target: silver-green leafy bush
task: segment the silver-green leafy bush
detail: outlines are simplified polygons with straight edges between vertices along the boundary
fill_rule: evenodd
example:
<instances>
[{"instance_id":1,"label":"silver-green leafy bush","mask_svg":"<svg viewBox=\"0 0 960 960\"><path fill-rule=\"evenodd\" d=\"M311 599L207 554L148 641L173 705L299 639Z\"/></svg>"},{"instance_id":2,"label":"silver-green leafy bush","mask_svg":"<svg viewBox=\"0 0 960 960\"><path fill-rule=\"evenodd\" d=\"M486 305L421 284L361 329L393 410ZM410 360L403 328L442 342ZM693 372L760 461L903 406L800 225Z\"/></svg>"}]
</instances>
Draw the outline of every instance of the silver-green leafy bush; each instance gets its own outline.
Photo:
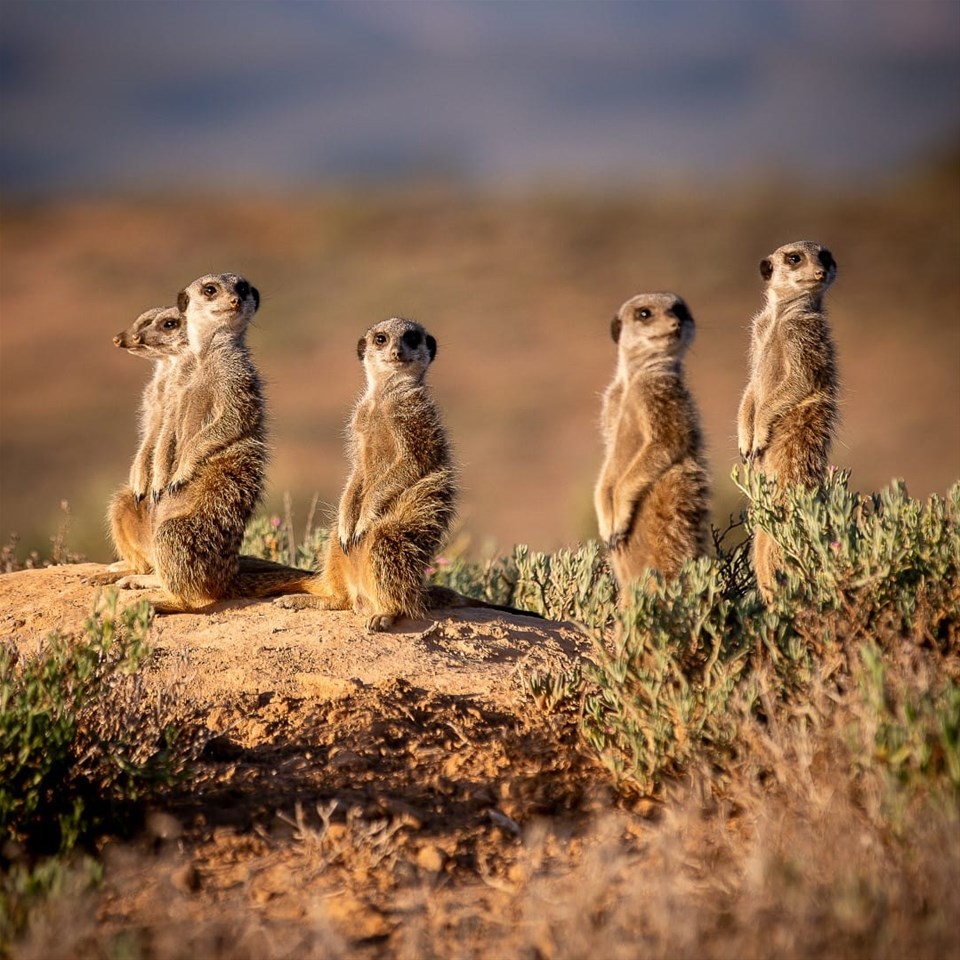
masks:
<instances>
[{"instance_id":1,"label":"silver-green leafy bush","mask_svg":"<svg viewBox=\"0 0 960 960\"><path fill-rule=\"evenodd\" d=\"M579 618L595 639L593 662L576 671L528 677L528 689L544 708L580 702L582 735L621 782L650 793L697 758L722 768L739 753L738 734L745 713L768 724L811 703L812 686L831 682L850 709L859 738L859 755L903 782L936 775L960 791L960 640L960 484L923 504L910 498L902 482L869 497L849 490L847 473L833 470L820 490L791 489L782 494L760 474L735 470L734 478L748 496L747 527L761 526L784 550L784 571L774 602L767 608L744 578L747 543L728 550L718 536L716 556L688 563L674 582L657 582L649 592L634 588L622 610L615 607L610 582L597 573L604 563L595 546L553 558L536 555L527 561L526 580L541 585L542 612Z\"/></svg>"}]
</instances>

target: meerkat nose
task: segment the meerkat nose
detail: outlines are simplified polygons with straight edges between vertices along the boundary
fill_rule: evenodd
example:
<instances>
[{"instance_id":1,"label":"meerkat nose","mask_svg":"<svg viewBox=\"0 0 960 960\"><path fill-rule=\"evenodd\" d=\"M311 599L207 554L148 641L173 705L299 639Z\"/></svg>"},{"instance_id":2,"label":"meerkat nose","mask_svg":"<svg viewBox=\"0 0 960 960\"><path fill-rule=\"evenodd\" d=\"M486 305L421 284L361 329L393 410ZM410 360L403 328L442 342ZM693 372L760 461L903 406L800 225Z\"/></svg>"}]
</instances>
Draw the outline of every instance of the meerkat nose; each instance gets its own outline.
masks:
<instances>
[{"instance_id":1,"label":"meerkat nose","mask_svg":"<svg viewBox=\"0 0 960 960\"><path fill-rule=\"evenodd\" d=\"M118 347L122 347L122 335L118 334L113 337L113 343Z\"/></svg>"}]
</instances>

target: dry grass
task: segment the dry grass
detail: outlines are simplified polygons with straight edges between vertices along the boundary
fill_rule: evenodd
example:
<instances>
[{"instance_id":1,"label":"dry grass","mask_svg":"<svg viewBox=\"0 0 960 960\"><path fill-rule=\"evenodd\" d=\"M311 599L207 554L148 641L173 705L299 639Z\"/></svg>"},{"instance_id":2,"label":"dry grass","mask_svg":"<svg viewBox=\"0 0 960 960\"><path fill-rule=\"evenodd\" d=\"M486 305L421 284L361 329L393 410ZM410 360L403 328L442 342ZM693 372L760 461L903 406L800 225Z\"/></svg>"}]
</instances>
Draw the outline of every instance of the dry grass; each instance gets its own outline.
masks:
<instances>
[{"instance_id":1,"label":"dry grass","mask_svg":"<svg viewBox=\"0 0 960 960\"><path fill-rule=\"evenodd\" d=\"M561 761L573 748L570 717L539 715L506 735L503 752L490 747L505 736L501 718L475 705L429 702L402 688L360 698L323 717L324 734L291 716L290 721L314 747L314 763L301 763L285 747L290 730L274 726L275 752L234 748L230 761L210 763L194 789L194 814L205 795L222 808L229 787L237 808L262 811L249 828L217 826L215 818L198 830L183 808L184 833L107 852L105 892L77 901L78 889L49 904L12 956L28 960L51 956L175 958L381 957L414 960L517 957L538 960L767 957L942 958L960 950L960 822L956 791L940 778L899 780L876 758L875 714L854 684L845 693L826 674L813 681L811 697L765 721L742 706L735 757L726 773L707 766L692 769L656 803L594 793L599 768ZM930 662L907 642L890 650L887 685L892 699L928 684ZM366 776L372 749L409 736L383 775ZM313 791L289 773L327 758ZM433 789L443 806L433 816L423 810ZM428 743L449 744L438 755Z\"/></svg>"}]
</instances>

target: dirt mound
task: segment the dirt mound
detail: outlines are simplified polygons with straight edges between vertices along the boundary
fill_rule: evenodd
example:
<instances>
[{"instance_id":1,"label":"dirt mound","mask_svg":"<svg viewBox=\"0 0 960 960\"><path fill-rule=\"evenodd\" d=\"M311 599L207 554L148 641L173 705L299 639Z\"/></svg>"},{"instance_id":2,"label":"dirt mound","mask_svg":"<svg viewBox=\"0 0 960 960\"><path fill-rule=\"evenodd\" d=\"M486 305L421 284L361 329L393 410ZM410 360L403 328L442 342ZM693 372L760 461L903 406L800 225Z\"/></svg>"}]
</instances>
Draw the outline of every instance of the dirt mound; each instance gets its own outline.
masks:
<instances>
[{"instance_id":1,"label":"dirt mound","mask_svg":"<svg viewBox=\"0 0 960 960\"><path fill-rule=\"evenodd\" d=\"M261 601L232 603L212 614L159 617L150 628L154 655L146 677L159 688L177 675L211 737L188 785L159 810L146 811L140 838L105 848L106 881L91 903L66 902L34 931L23 955L85 955L83 947L122 934L154 956L415 956L415 939L437 925L468 923L478 914L497 916L510 898L530 830L545 822L564 849L610 801L609 782L579 745L575 718L540 713L523 693L521 672L565 665L586 654L587 642L574 626L476 608L438 613L435 619L402 622L390 633L370 634L350 612L291 611ZM78 633L103 595L84 581L103 567L87 563L0 576L0 639L31 653L51 630ZM64 928L75 932L69 946L61 940ZM122 591L124 602L142 594Z\"/></svg>"},{"instance_id":2,"label":"dirt mound","mask_svg":"<svg viewBox=\"0 0 960 960\"><path fill-rule=\"evenodd\" d=\"M440 612L430 620L402 620L389 633L367 633L360 618L350 612L288 611L269 601L237 601L209 614L165 616L154 621L150 637L156 656L155 675L165 663L179 662L187 677L186 694L211 708L242 696L335 699L367 687L400 681L425 692L499 699L508 705L515 701L520 671L556 667L584 654L587 641L573 625L476 608ZM105 569L95 563L22 571L0 577L0 637L11 638L20 649L29 650L52 630L78 632L105 593L86 584L86 578ZM147 595L142 591L121 591L122 603Z\"/></svg>"}]
</instances>

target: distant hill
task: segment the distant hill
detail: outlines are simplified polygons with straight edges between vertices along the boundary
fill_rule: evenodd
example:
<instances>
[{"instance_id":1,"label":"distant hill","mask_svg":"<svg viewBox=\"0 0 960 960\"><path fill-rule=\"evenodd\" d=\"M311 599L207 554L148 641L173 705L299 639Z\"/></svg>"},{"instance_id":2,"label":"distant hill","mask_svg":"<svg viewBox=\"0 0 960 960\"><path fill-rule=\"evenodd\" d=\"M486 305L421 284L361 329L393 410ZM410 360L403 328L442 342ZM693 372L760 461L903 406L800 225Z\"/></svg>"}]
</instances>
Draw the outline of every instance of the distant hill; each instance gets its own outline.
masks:
<instances>
[{"instance_id":1,"label":"distant hill","mask_svg":"<svg viewBox=\"0 0 960 960\"><path fill-rule=\"evenodd\" d=\"M694 3L132 3L5 0L0 38L0 187L7 191L185 187L287 186L304 182L440 176L459 181L528 185L544 179L572 183L648 181L665 177L725 178L737 173L779 170L809 179L882 175L948 139L960 126L960 20L956 3Z\"/></svg>"}]
</instances>

